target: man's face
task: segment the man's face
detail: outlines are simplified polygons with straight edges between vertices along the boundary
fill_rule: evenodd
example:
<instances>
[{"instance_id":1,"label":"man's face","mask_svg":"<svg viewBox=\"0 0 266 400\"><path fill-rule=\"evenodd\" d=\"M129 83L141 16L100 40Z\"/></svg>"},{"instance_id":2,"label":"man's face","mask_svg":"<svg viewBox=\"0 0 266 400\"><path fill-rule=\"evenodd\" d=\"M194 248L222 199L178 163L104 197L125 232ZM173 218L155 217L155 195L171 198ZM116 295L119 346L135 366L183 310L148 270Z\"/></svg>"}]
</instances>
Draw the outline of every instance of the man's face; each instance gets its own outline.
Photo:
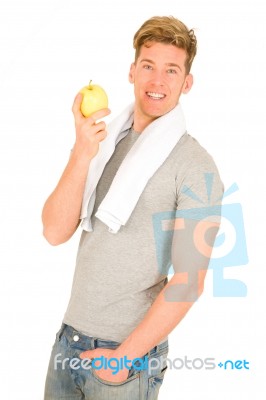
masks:
<instances>
[{"instance_id":1,"label":"man's face","mask_svg":"<svg viewBox=\"0 0 266 400\"><path fill-rule=\"evenodd\" d=\"M173 45L155 42L151 42L142 46L137 61L131 65L129 76L130 82L134 84L135 102L134 129L142 130L151 122L155 119L165 114L174 108L178 103L180 95L189 91L193 82L192 74L186 74L185 63L187 54L184 49L180 49Z\"/></svg>"}]
</instances>

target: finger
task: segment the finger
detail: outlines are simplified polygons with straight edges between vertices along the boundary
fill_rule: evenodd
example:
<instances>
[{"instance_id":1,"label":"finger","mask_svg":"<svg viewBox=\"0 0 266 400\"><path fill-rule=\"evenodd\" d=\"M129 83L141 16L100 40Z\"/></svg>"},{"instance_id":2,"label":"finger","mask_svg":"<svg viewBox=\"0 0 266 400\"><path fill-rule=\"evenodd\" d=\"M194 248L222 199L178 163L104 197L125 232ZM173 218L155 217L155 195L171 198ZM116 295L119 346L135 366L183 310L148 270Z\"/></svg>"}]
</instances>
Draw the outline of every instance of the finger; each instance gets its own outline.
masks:
<instances>
[{"instance_id":1,"label":"finger","mask_svg":"<svg viewBox=\"0 0 266 400\"><path fill-rule=\"evenodd\" d=\"M85 118L84 118L82 114L83 119L86 119L86 120L85 124L89 126L98 126L102 121L100 123L96 123L97 120L104 117L105 116L109 115L111 111L110 110L106 108L107 109L98 110L98 111L93 113L87 117ZM101 129L103 129L105 128L105 124L103 128L102 126ZM99 128L98 129L99 131Z\"/></svg>"},{"instance_id":2,"label":"finger","mask_svg":"<svg viewBox=\"0 0 266 400\"><path fill-rule=\"evenodd\" d=\"M111 113L111 110L107 108L106 108L99 110L91 114L88 118L92 118L95 121L108 115Z\"/></svg>"},{"instance_id":3,"label":"finger","mask_svg":"<svg viewBox=\"0 0 266 400\"><path fill-rule=\"evenodd\" d=\"M94 124L91 128L91 130L93 133L97 133L101 131L106 129L106 123L104 121L100 121L100 122Z\"/></svg>"},{"instance_id":4,"label":"finger","mask_svg":"<svg viewBox=\"0 0 266 400\"><path fill-rule=\"evenodd\" d=\"M97 135L97 137L99 141L103 141L106 137L107 135L107 131L103 130L105 131L100 131Z\"/></svg>"},{"instance_id":5,"label":"finger","mask_svg":"<svg viewBox=\"0 0 266 400\"><path fill-rule=\"evenodd\" d=\"M79 119L83 118L83 116L80 110L81 104L83 98L83 94L82 93L78 93L75 98L74 101L72 108L72 111L76 120Z\"/></svg>"}]
</instances>

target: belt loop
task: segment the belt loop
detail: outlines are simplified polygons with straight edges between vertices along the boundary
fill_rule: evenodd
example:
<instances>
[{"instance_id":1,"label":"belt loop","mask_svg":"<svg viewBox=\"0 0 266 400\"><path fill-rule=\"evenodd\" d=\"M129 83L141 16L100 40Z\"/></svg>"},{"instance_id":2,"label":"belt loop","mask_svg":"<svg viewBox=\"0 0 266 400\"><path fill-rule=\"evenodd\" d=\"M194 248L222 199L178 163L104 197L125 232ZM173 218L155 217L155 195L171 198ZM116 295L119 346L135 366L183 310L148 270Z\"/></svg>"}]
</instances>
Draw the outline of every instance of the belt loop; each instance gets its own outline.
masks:
<instances>
[{"instance_id":1,"label":"belt loop","mask_svg":"<svg viewBox=\"0 0 266 400\"><path fill-rule=\"evenodd\" d=\"M147 352L147 356L150 357L151 353L150 355L151 351L151 350Z\"/></svg>"},{"instance_id":2,"label":"belt loop","mask_svg":"<svg viewBox=\"0 0 266 400\"><path fill-rule=\"evenodd\" d=\"M154 353L156 353L158 345L157 347L157 345L155 346L151 349L149 351L147 354L149 358L151 355L151 353L154 349Z\"/></svg>"},{"instance_id":3,"label":"belt loop","mask_svg":"<svg viewBox=\"0 0 266 400\"><path fill-rule=\"evenodd\" d=\"M57 334L57 338L60 342L60 340L65 329L66 325L65 323L62 323L61 327Z\"/></svg>"},{"instance_id":4,"label":"belt loop","mask_svg":"<svg viewBox=\"0 0 266 400\"><path fill-rule=\"evenodd\" d=\"M91 349L96 349L97 347L97 339L94 337L92 337L91 340Z\"/></svg>"}]
</instances>

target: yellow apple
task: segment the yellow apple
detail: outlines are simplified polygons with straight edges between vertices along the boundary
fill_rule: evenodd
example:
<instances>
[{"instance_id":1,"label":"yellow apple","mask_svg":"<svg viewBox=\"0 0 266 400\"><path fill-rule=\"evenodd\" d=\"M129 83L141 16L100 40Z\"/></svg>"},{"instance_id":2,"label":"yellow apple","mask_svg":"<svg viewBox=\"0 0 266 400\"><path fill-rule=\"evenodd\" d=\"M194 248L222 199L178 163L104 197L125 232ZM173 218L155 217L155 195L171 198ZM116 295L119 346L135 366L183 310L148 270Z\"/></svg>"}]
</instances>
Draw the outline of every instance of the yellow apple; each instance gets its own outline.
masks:
<instances>
[{"instance_id":1,"label":"yellow apple","mask_svg":"<svg viewBox=\"0 0 266 400\"><path fill-rule=\"evenodd\" d=\"M90 116L93 113L97 111L108 107L108 98L106 93L103 88L98 85L94 84L91 84L92 81L90 81L89 85L84 87L80 91L83 95L83 97L81 105L81 110L82 114L86 117Z\"/></svg>"}]
</instances>

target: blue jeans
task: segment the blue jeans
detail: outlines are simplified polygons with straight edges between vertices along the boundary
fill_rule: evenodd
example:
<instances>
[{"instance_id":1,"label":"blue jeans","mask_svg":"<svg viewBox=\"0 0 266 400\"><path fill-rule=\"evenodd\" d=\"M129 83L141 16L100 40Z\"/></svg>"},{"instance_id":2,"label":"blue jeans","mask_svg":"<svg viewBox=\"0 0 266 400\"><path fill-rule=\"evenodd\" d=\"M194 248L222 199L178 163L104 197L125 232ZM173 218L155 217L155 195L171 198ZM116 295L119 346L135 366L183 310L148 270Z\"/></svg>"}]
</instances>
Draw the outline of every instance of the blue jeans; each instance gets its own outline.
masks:
<instances>
[{"instance_id":1,"label":"blue jeans","mask_svg":"<svg viewBox=\"0 0 266 400\"><path fill-rule=\"evenodd\" d=\"M118 342L94 338L84 335L67 325L63 324L57 335L53 346L46 379L44 400L119 400L153 400L158 399L158 395L167 367L168 342L167 340L149 351L142 359L136 360L130 370L127 378L124 382L114 383L103 380L96 375L93 368L88 363L83 365L79 356L83 351L100 347L102 348L115 349L119 346Z\"/></svg>"}]
</instances>

